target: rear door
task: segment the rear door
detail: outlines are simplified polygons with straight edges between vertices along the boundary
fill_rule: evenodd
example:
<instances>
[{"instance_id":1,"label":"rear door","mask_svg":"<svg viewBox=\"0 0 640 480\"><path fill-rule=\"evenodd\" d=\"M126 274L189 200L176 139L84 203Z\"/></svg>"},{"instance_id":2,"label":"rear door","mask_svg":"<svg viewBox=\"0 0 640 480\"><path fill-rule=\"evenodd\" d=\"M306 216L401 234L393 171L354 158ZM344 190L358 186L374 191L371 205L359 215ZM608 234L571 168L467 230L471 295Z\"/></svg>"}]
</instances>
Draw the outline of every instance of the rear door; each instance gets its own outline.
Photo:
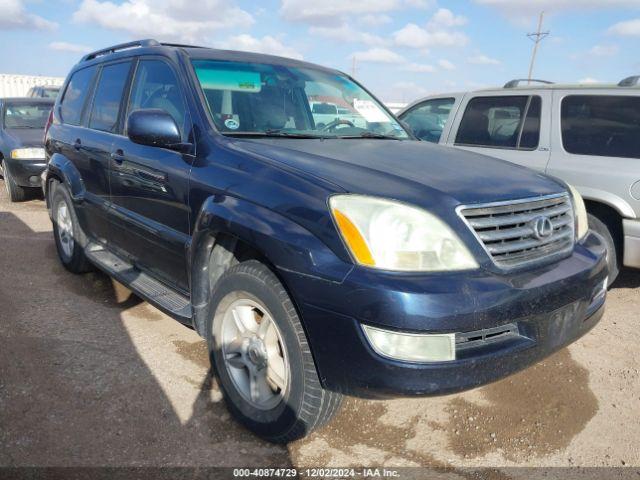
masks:
<instances>
[{"instance_id":1,"label":"rear door","mask_svg":"<svg viewBox=\"0 0 640 480\"><path fill-rule=\"evenodd\" d=\"M89 233L103 243L110 245L113 233L109 224L111 220L109 175L110 163L110 155L113 143L122 130L120 115L123 92L128 81L132 60L128 60L102 65L98 74L97 81L84 123L86 127L75 141L74 147L79 153L79 162L82 176L88 191L92 192L90 196L95 204L95 213L99 216L94 219L89 218L89 223L93 225Z\"/></svg>"},{"instance_id":2,"label":"rear door","mask_svg":"<svg viewBox=\"0 0 640 480\"><path fill-rule=\"evenodd\" d=\"M138 267L152 274L167 284L180 290L188 291L186 251L190 233L188 196L190 167L193 155L172 150L136 144L123 135L112 144L111 181L111 197L118 231L115 240L120 248L127 252ZM191 122L184 96L185 91L181 83L175 66L163 57L142 57L137 64L128 101L127 114L137 109L161 109L170 114L176 122L186 143L191 130Z\"/></svg>"},{"instance_id":3,"label":"rear door","mask_svg":"<svg viewBox=\"0 0 640 480\"><path fill-rule=\"evenodd\" d=\"M502 159L544 172L550 157L550 139L551 93L549 89L538 91L526 91L490 93L483 92L467 96L462 103L446 143L453 146Z\"/></svg>"}]
</instances>

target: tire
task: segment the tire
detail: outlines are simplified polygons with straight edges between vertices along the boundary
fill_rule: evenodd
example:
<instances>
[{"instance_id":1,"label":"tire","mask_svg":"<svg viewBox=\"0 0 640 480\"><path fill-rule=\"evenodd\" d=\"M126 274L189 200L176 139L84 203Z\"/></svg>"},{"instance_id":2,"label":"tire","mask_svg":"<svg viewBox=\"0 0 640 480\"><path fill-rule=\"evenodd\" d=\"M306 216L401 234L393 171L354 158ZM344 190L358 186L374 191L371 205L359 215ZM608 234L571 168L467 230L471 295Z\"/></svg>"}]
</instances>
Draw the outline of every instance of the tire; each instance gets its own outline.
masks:
<instances>
[{"instance_id":1,"label":"tire","mask_svg":"<svg viewBox=\"0 0 640 480\"><path fill-rule=\"evenodd\" d=\"M608 284L611 285L616 279L619 273L619 252L614 239L607 225L597 217L591 214L588 214L588 222L590 228L601 236L604 241L607 251L607 259L609 271L609 277Z\"/></svg>"},{"instance_id":2,"label":"tire","mask_svg":"<svg viewBox=\"0 0 640 480\"><path fill-rule=\"evenodd\" d=\"M3 172L5 187L8 194L9 200L14 203L24 201L26 198L26 189L16 184L10 173L9 169L3 167Z\"/></svg>"},{"instance_id":3,"label":"tire","mask_svg":"<svg viewBox=\"0 0 640 480\"><path fill-rule=\"evenodd\" d=\"M64 267L69 271L73 273L82 273L87 272L93 269L86 257L84 251L84 247L86 244L86 237L79 224L70 194L65 186L61 184L52 184L51 204L53 231L58 255Z\"/></svg>"},{"instance_id":4,"label":"tire","mask_svg":"<svg viewBox=\"0 0 640 480\"><path fill-rule=\"evenodd\" d=\"M216 285L210 302L207 329L207 338L212 365L217 376L228 407L237 420L260 437L275 443L286 443L303 437L330 420L338 410L342 399L341 394L324 390L320 383L302 325L288 294L270 269L255 259L234 265L222 275ZM245 380L254 375L255 381ZM252 331L255 326L257 334Z\"/></svg>"}]
</instances>

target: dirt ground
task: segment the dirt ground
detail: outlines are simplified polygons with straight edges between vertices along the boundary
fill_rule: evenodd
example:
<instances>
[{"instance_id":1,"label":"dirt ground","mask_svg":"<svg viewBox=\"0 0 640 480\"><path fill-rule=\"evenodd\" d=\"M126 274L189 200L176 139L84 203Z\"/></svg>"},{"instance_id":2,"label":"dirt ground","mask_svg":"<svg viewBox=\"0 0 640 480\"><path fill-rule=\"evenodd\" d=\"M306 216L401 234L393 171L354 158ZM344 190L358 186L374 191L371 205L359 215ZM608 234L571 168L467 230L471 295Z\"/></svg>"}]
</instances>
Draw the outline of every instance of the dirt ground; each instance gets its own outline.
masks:
<instances>
[{"instance_id":1,"label":"dirt ground","mask_svg":"<svg viewBox=\"0 0 640 480\"><path fill-rule=\"evenodd\" d=\"M75 276L65 271L57 259L50 223L41 199L10 205L0 180L0 466L34 466L430 466L440 468L527 466L640 466L640 272L625 271L610 292L606 315L596 328L577 343L521 373L491 385L462 394L428 399L402 399L375 402L349 399L338 417L327 428L286 447L262 442L231 419L210 376L205 344L193 331L172 320L99 273Z\"/></svg>"}]
</instances>

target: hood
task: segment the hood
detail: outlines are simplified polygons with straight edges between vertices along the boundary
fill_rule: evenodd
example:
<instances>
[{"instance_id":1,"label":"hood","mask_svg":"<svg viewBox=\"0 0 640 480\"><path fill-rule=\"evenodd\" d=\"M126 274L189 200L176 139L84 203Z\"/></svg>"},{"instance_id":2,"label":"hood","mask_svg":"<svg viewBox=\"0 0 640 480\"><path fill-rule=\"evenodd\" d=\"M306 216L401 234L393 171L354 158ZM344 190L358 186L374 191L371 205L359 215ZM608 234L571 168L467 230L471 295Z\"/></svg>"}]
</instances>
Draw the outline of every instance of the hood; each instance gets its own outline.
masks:
<instances>
[{"instance_id":1,"label":"hood","mask_svg":"<svg viewBox=\"0 0 640 480\"><path fill-rule=\"evenodd\" d=\"M563 186L546 176L529 169L486 156L462 150L434 145L426 142L371 139L307 139L261 138L257 139L238 139L234 142L238 148L275 162L281 163L332 183L348 192L386 197L424 206L431 206L447 197L454 204L468 204L510 200L565 192Z\"/></svg>"},{"instance_id":2,"label":"hood","mask_svg":"<svg viewBox=\"0 0 640 480\"><path fill-rule=\"evenodd\" d=\"M21 147L42 147L44 144L44 129L25 129L27 128L17 129L5 129L4 131L8 141L12 144L10 149Z\"/></svg>"}]
</instances>

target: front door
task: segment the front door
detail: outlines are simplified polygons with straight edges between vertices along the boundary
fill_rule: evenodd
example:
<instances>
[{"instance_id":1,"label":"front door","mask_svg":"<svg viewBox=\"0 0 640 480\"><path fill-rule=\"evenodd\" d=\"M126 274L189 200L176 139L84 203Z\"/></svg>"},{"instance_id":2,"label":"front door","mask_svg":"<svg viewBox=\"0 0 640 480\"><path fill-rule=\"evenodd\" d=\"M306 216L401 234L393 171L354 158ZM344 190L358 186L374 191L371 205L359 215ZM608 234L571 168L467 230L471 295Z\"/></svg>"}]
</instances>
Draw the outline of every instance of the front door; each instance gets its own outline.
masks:
<instances>
[{"instance_id":1,"label":"front door","mask_svg":"<svg viewBox=\"0 0 640 480\"><path fill-rule=\"evenodd\" d=\"M136 144L125 137L120 137L113 143L110 179L114 226L116 231L114 237L117 247L126 252L138 267L171 286L188 292L186 251L190 233L188 195L191 155L167 149ZM142 109L161 109L173 116L185 139L190 128L190 122L181 87L174 69L165 59L152 57L139 60L132 85L127 112Z\"/></svg>"},{"instance_id":2,"label":"front door","mask_svg":"<svg viewBox=\"0 0 640 480\"><path fill-rule=\"evenodd\" d=\"M458 115L447 140L447 144L486 155L495 157L544 172L550 157L550 138L551 96L550 91L519 92L496 94L480 94L465 98L460 109L463 115Z\"/></svg>"}]
</instances>

